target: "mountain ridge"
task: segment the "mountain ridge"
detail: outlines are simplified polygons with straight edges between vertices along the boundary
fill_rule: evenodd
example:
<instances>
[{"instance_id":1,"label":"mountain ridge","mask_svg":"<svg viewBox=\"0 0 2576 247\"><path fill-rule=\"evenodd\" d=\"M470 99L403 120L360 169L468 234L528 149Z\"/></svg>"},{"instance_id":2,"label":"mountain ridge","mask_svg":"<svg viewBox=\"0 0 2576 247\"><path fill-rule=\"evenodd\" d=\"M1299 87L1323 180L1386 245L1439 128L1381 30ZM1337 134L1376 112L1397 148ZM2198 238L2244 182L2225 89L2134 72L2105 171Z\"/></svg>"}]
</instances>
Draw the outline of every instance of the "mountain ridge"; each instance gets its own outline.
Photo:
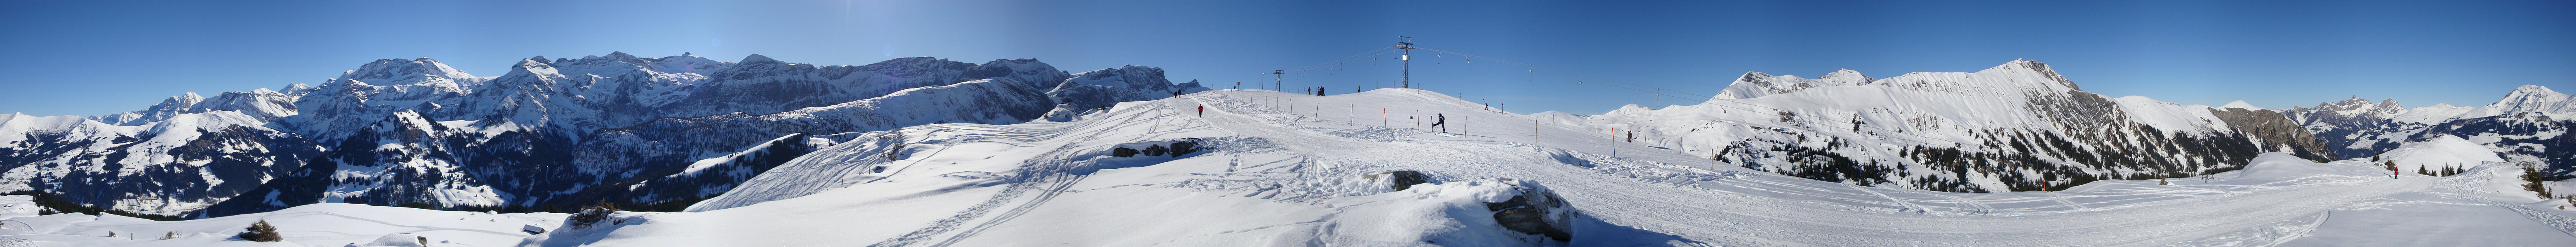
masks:
<instances>
[{"instance_id":1,"label":"mountain ridge","mask_svg":"<svg viewBox=\"0 0 2576 247\"><path fill-rule=\"evenodd\" d=\"M1065 105L1104 107L1119 101L1149 100L1208 89L1192 83L1172 84L1154 67L1132 66L1094 71L1119 83L1082 80L1035 59L998 59L980 65L926 57L909 57L856 66L789 63L754 54L731 64L692 56L642 57L616 52L579 58L522 58L499 76L474 76L428 58L375 60L315 86L289 84L284 91L261 89L203 97L191 92L135 112L76 118L12 116L0 120L0 170L19 175L0 178L0 184L25 185L20 189L61 195L76 203L141 215L224 216L321 202L347 202L445 209L528 211L602 203L644 205L709 196L696 189L681 190L677 187L725 187L748 176L663 182L660 187L610 188L599 184L655 177L635 172L685 168L696 161L739 152L786 134L858 132L926 123L967 122L1004 124L1039 120ZM658 122L703 122L729 118L733 126L752 125L715 138L644 132L689 130L646 127ZM850 124L822 124L814 119L726 117L788 114L803 108L837 118L860 112L898 121L843 121ZM246 175L180 173L209 165L169 157L231 157ZM63 180L124 182L129 187L85 187ZM759 162L734 162L740 166L734 174L757 174ZM902 106L832 106L864 103ZM217 151L243 149L270 150L265 152ZM196 154L171 150L209 150Z\"/></svg>"}]
</instances>

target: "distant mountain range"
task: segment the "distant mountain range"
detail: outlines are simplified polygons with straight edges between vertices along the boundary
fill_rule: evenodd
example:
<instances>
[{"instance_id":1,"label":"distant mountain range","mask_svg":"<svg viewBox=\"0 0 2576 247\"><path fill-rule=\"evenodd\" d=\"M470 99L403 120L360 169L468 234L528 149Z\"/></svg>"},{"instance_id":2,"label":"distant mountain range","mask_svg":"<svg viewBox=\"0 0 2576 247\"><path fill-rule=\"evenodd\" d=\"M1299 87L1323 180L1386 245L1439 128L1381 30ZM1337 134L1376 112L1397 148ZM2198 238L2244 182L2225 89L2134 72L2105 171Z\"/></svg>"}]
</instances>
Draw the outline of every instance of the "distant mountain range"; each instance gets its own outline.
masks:
<instances>
[{"instance_id":1,"label":"distant mountain range","mask_svg":"<svg viewBox=\"0 0 2576 247\"><path fill-rule=\"evenodd\" d=\"M924 57L899 58L861 66L823 66L783 62L755 54L733 63L693 56L639 57L620 52L574 59L523 58L500 76L473 76L429 58L376 60L315 86L300 84L204 97L192 92L134 112L91 117L0 115L0 191L17 191L107 211L149 216L206 217L266 211L303 204L339 202L460 210L547 210L603 203L674 210L715 194L813 148L786 137L872 131L932 123L1008 124L1035 121L1068 121L1123 101L1151 100L1208 89L1195 82L1171 84L1158 68L1133 66L1069 73L1033 59L996 60L979 64Z\"/></svg>"},{"instance_id":2,"label":"distant mountain range","mask_svg":"<svg viewBox=\"0 0 2576 247\"><path fill-rule=\"evenodd\" d=\"M2375 103L2356 97L2342 101L2321 103L2312 108L2296 107L2282 111L2318 136L2340 154L2350 157L2374 156L2398 147L2403 143L2425 141L2444 136L2454 136L2485 145L2517 162L2546 164L2554 176L2565 176L2576 172L2576 132L2569 131L2576 124L2576 96L2556 92L2544 86L2524 85L2515 89L2496 102L2485 106L2465 107L2444 104L2404 109L2394 98ZM2552 150L2550 146L2567 147Z\"/></svg>"},{"instance_id":3,"label":"distant mountain range","mask_svg":"<svg viewBox=\"0 0 2576 247\"><path fill-rule=\"evenodd\" d=\"M2188 176L2237 169L2263 152L2284 152L2315 161L2369 157L2404 143L2445 135L2463 136L2524 160L2546 163L2561 175L2571 170L2569 149L2549 150L2548 146L2569 144L2567 114L2576 113L2569 96L2538 86L2522 86L2496 104L2480 107L2435 106L2413 109L2397 108L2394 101L2375 104L2358 99L2320 105L2316 108L2266 109L2235 102L2221 107L2175 104L2138 96L2114 97L2084 92L2072 81L2036 61L2018 60L1974 73L1911 73L1889 78L1872 78L1848 69L1813 78L1748 72L1704 104L1658 108L1631 105L1601 115L1585 116L1553 112L1535 114L1562 125L1583 126L1614 136L1635 135L1641 141L1765 171L1848 184L1958 192L2054 190L2103 179L2147 179Z\"/></svg>"},{"instance_id":4,"label":"distant mountain range","mask_svg":"<svg viewBox=\"0 0 2576 247\"><path fill-rule=\"evenodd\" d=\"M377 60L318 84L205 95L187 93L137 111L89 117L0 114L0 190L35 195L62 210L95 210L169 218L207 217L262 212L312 203L339 202L454 210L555 211L592 204L616 204L631 210L676 211L726 193L771 169L832 145L869 138L867 132L938 123L1075 122L1129 101L1144 101L1209 90L1196 82L1171 83L1159 68L1134 66L1070 73L1032 59L998 60L978 64L923 57L900 58L861 66L823 66L782 62L758 55L727 63L694 56L643 57L615 53L574 59L524 58L500 76L473 76L428 58ZM1656 108L1632 105L1594 116L1547 112L1528 115L1537 121L1619 137L1762 171L1855 185L1956 192L2058 190L2096 180L2180 177L2238 169L2267 151L2313 160L2368 158L2410 143L2451 136L2496 150L2513 161L2548 165L2556 175L2576 170L2576 149L2547 148L2574 145L2576 98L2539 86L2522 86L2495 104L2476 107L2438 105L2411 109L2357 98L2308 108L2266 109L2237 102L2217 107L2169 103L2138 96L2115 97L2090 93L2038 61L2018 60L1977 72L1919 72L1878 79L1845 69L1814 78L1749 72L1704 103Z\"/></svg>"}]
</instances>

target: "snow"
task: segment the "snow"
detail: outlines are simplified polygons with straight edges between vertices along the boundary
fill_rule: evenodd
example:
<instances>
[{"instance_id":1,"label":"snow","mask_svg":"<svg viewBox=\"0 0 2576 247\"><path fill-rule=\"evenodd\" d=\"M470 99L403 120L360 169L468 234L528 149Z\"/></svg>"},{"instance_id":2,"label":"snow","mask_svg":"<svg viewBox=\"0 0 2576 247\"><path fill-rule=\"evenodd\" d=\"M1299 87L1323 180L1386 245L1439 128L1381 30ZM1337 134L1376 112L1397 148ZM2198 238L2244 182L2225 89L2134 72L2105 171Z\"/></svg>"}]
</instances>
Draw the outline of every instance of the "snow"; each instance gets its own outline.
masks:
<instances>
[{"instance_id":1,"label":"snow","mask_svg":"<svg viewBox=\"0 0 2576 247\"><path fill-rule=\"evenodd\" d=\"M2225 104L2224 104L2218 108L2228 108L2245 109L2251 111L2268 110L2270 109L2259 107L2254 106L2242 100L2236 100Z\"/></svg>"},{"instance_id":2,"label":"snow","mask_svg":"<svg viewBox=\"0 0 2576 247\"><path fill-rule=\"evenodd\" d=\"M2406 174L2425 169L2467 168L2491 162L2506 162L2497 153L2481 143L2464 139L2458 136L2444 135L2419 142L2406 143L2395 149L2387 151L2378 157L2383 161L2394 161Z\"/></svg>"},{"instance_id":3,"label":"snow","mask_svg":"<svg viewBox=\"0 0 2576 247\"><path fill-rule=\"evenodd\" d=\"M38 216L25 216L0 219L0 243L26 243L32 246L376 246L407 246L395 244L382 244L379 239L399 238L404 242L417 243L413 236L428 238L429 246L513 246L529 235L518 230L525 225L557 225L565 214L549 213L519 213L497 214L331 203L299 206L271 212L182 221L155 221L112 215L57 214ZM238 240L233 237L253 222L265 220L277 227L286 241L282 243L264 243ZM177 236L171 239L161 239L165 236ZM111 232L118 237L106 237Z\"/></svg>"},{"instance_id":4,"label":"snow","mask_svg":"<svg viewBox=\"0 0 2576 247\"><path fill-rule=\"evenodd\" d=\"M35 203L33 196L21 195L0 195L0 219L15 217L20 217L37 216L43 208Z\"/></svg>"},{"instance_id":5,"label":"snow","mask_svg":"<svg viewBox=\"0 0 2576 247\"><path fill-rule=\"evenodd\" d=\"M747 148L743 151L712 158L703 159L695 162L685 168L680 174L696 174L705 169L730 163L746 156L759 155L782 139L799 137L795 135L789 135L773 139L771 141Z\"/></svg>"},{"instance_id":6,"label":"snow","mask_svg":"<svg viewBox=\"0 0 2576 247\"><path fill-rule=\"evenodd\" d=\"M1415 246L1900 246L2101 246L2112 245L2269 246L2576 245L2576 213L2517 189L2519 170L2504 162L2478 162L2458 177L2407 175L2392 179L2368 159L2316 163L2281 153L2264 154L2242 170L2159 182L2106 180L2057 191L1968 194L1863 187L1774 175L1663 148L1611 141L1605 132L1546 124L1572 114L1519 115L1492 110L1431 91L1384 89L1331 97L1253 90L1210 91L1153 101L1126 102L1076 121L1004 125L934 124L860 134L778 167L686 212L618 212L604 225L573 229L560 214L492 214L321 203L267 213L175 222L63 214L1 219L0 242L53 246L267 246L228 238L253 220L270 219L295 246L365 245L407 234L428 237L432 246L1033 246L1262 246L1297 245ZM1566 220L1573 239L1563 243L1498 227L1486 204L1528 194L1526 188L1542 188L1560 196L1578 213ZM2476 158L2458 137L2412 144L2381 158L2405 162ZM1107 150L1117 147L1168 146L1183 141L1201 143L1198 153L1114 158ZM1449 116L1452 133L1418 130L1405 120L1416 111ZM1421 171L1431 181L1403 190L1388 189L1388 171ZM520 231L531 224L552 231L532 236ZM157 240L156 232L178 233L177 240ZM1208 106L1207 117L1196 117L1195 106ZM135 239L104 238L110 230ZM1383 108L1384 118L1360 108Z\"/></svg>"},{"instance_id":7,"label":"snow","mask_svg":"<svg viewBox=\"0 0 2576 247\"><path fill-rule=\"evenodd\" d=\"M2404 246L2468 236L2388 233L2392 229L2481 229L2512 236L2478 236L2481 244L2541 246L2576 245L2576 239L2549 226L2570 224L2570 211L2525 206L2532 214L2495 206L2442 207L2437 205L2500 205L2479 200L2434 198L2475 198L2513 205L2538 200L2518 191L2448 189L2447 183L2501 183L2500 164L2480 164L2473 174L2449 177L2407 175L2394 180L2368 161L2312 162L2281 153L2264 154L2243 170L2171 182L2106 180L2056 192L1942 193L1852 186L1768 174L1660 148L1617 142L1590 130L1544 125L1545 119L1492 111L1426 90L1386 89L1335 96L1313 96L1255 90L1223 90L1154 101L1128 102L1081 120L1007 125L938 124L869 133L783 165L720 197L700 203L687 212L618 214L630 222L608 228L531 236L524 246L617 245L680 246L713 244L734 245L1112 246L1437 245L1493 246L1530 244L1531 235L1495 231L1476 205L1511 194L1504 184L1525 183L1560 193L1576 210L1573 246L1710 245L1741 246L1937 246L2272 245ZM1204 140L1206 151L1177 157L1108 157L1103 149L1185 139ZM1460 127L1447 134L1417 130L1402 120L1416 110L1446 115ZM1423 171L1433 182L1397 192L1372 176L1398 170ZM1384 108L1390 117L1354 113L1362 106ZM1209 106L1208 117L1195 117L1194 106ZM896 143L905 146L891 160L885 156Z\"/></svg>"},{"instance_id":8,"label":"snow","mask_svg":"<svg viewBox=\"0 0 2576 247\"><path fill-rule=\"evenodd\" d=\"M2169 132L2182 131L2202 132L2213 131L2227 127L2211 111L2209 107L2202 105L2183 105L2165 102L2142 96L2125 96L2110 99L2121 107L2122 112L2128 114L2129 119Z\"/></svg>"},{"instance_id":9,"label":"snow","mask_svg":"<svg viewBox=\"0 0 2576 247\"><path fill-rule=\"evenodd\" d=\"M2475 107L2467 107L2455 106L2444 103L2431 106L2413 108L2391 118L2391 120L2399 122L2419 123L2426 124L2434 124L2456 119L2455 117L2476 109Z\"/></svg>"},{"instance_id":10,"label":"snow","mask_svg":"<svg viewBox=\"0 0 2576 247\"><path fill-rule=\"evenodd\" d=\"M2460 119L2484 117L2527 112L2537 112L2561 114L2567 114L2576 113L2576 96L2557 92L2545 86L2533 85L2524 85L2517 88L2495 103L2479 107L2455 117Z\"/></svg>"},{"instance_id":11,"label":"snow","mask_svg":"<svg viewBox=\"0 0 2576 247\"><path fill-rule=\"evenodd\" d=\"M2576 212L2555 207L2566 203L2518 191L2520 170L2474 141L2494 136L2448 137L2408 144L2376 158L2416 166L2458 166L2470 172L2448 178L2407 174L2393 178L2368 159L2315 162L2280 153L2263 154L2238 171L2159 181L2103 180L2063 190L1971 194L1876 188L1782 176L1696 155L1709 149L1675 140L1616 141L1623 131L1701 140L1753 138L1759 128L1788 128L1839 120L1910 124L1895 130L1931 138L1920 142L1966 141L1975 130L2069 128L2032 115L2025 104L2038 97L2095 97L2116 104L2129 120L2174 132L2224 129L2206 106L2173 104L2139 96L2089 96L2039 63L2020 60L1975 73L1913 73L1877 80L1846 69L1814 79L1751 73L1706 104L1657 109L1633 105L1592 117L1551 111L1520 116L1425 90L1391 88L1329 97L1256 90L1209 91L1084 111L1062 108L1059 120L1008 125L932 122L948 112L931 106L989 103L994 98L959 95L982 88L1051 83L1058 89L1131 85L1161 71L1143 66L1088 72L1068 81L1030 81L1008 76L932 87L891 87L882 97L758 116L839 121L870 115L900 129L846 134L846 141L823 140L814 153L790 161L682 212L618 212L605 225L577 228L554 213L496 214L326 203L253 214L173 222L70 214L32 216L30 197L0 197L0 245L77 246L399 246L414 236L430 238L430 246L1144 246L1282 246L1286 245L1447 246L1571 245L1576 246L2150 246L2421 246L2425 245L2576 246ZM89 135L156 135L138 146L161 147L181 144L196 131L237 126L267 130L270 115L223 110L182 113L146 125L121 126L83 118L0 114L0 139L0 144L22 145L25 132L70 130ZM510 75L546 83L571 83L633 68L677 86L705 79L700 72L727 65L692 56L639 59L621 52L575 60L525 59ZM1577 212L1561 221L1575 237L1564 243L1499 227L1489 204L1531 194L1536 188L1558 194ZM354 77L323 86L332 90L412 90L401 97L466 90L447 86L494 80L451 72L430 59L395 60L382 70L422 81L372 86ZM580 122L585 118L431 121L417 113L389 113L402 118L358 122L475 133L550 126L547 121ZM500 205L491 187L438 183L437 198L448 205ZM446 161L415 159L385 166L342 166L335 178L379 177L389 169L457 169ZM280 226L290 243L266 244L227 239L261 218ZM1113 149L1173 146L1195 142L1201 150L1185 154L1114 157ZM2554 91L2527 85L2509 108L2547 108ZM2413 110L2356 112L2422 118L2470 108L2441 105ZM1388 187L1392 171L1421 171L1431 180L1400 191ZM558 98L507 102L542 110L587 111ZM690 174L748 154L713 152L684 171ZM363 105L431 103L394 97L346 102ZM1857 140L1888 136L1856 130L1823 134ZM9 170L8 182L28 182L39 169ZM341 194L380 185L355 182L329 188ZM1423 130L1433 116L1446 116L1448 131ZM1801 113L1805 121L1775 121L1778 110ZM403 145L387 145L389 155L415 155ZM784 63L753 54L741 64ZM141 148L139 160L170 159ZM298 84L286 90L299 96L315 89ZM1891 139L1864 145L1918 145ZM2259 109L2238 101L2220 108ZM530 226L553 231L531 235L521 231ZM179 236L158 241L155 232Z\"/></svg>"},{"instance_id":12,"label":"snow","mask_svg":"<svg viewBox=\"0 0 2576 247\"><path fill-rule=\"evenodd\" d=\"M1817 87L1856 86L1870 83L1874 79L1864 76L1859 72L1847 69L1842 69L1814 79L1809 79L1791 75L1774 76L1758 72L1748 72L1719 93L1714 99L1739 99L1754 98L1777 94L1787 93Z\"/></svg>"}]
</instances>

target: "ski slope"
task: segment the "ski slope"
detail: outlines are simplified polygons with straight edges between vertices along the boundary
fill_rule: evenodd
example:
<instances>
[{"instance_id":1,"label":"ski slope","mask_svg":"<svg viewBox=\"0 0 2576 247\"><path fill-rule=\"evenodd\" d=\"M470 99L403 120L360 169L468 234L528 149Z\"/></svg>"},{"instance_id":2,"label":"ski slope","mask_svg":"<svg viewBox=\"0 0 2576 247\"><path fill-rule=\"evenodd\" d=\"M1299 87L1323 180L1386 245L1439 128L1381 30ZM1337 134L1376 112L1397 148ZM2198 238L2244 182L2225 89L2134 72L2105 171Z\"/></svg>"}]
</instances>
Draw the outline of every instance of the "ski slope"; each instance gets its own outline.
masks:
<instances>
[{"instance_id":1,"label":"ski slope","mask_svg":"<svg viewBox=\"0 0 2576 247\"><path fill-rule=\"evenodd\" d=\"M270 212L181 221L157 221L113 215L58 214L0 219L0 246L159 246L182 247L218 246L352 246L363 246L387 235L399 234L427 238L430 246L513 246L529 234L520 231L524 226L533 225L551 228L563 221L564 213L520 213L496 214L335 203L321 203L301 206ZM278 228L285 241L273 243L244 241L234 237L248 226L263 219ZM23 200L0 200L0 205L33 204Z\"/></svg>"},{"instance_id":2,"label":"ski slope","mask_svg":"<svg viewBox=\"0 0 2576 247\"><path fill-rule=\"evenodd\" d=\"M1561 126L1423 90L1383 89L1343 95L1315 96L1257 90L1210 91L1151 101L1128 102L1075 121L1004 125L938 124L859 134L774 168L727 193L680 212L619 212L611 224L581 229L550 224L557 231L525 237L518 246L1580 246L2419 246L2576 246L2576 214L2517 189L2519 169L2492 161L2450 178L2408 174L2395 179L2367 161L2310 162L2285 154L2265 154L2243 170L2169 181L2100 181L2061 191L1970 194L1887 189L1823 182L1759 172L1659 147L1615 141L1610 132ZM1484 204L1523 194L1521 188L1542 188L1564 198L1581 215L1570 220L1571 241L1556 242L1499 228ZM1112 148L1171 144L1194 140L1202 149L1188 154L1111 157ZM62 232L0 234L45 245L92 245ZM1400 191L1389 188L1389 171L1425 172L1431 182ZM2424 153L2458 157L2479 156L2476 149L2428 149ZM1436 116L1447 117L1448 133L1417 129ZM146 226L142 223L95 225L92 229Z\"/></svg>"}]
</instances>

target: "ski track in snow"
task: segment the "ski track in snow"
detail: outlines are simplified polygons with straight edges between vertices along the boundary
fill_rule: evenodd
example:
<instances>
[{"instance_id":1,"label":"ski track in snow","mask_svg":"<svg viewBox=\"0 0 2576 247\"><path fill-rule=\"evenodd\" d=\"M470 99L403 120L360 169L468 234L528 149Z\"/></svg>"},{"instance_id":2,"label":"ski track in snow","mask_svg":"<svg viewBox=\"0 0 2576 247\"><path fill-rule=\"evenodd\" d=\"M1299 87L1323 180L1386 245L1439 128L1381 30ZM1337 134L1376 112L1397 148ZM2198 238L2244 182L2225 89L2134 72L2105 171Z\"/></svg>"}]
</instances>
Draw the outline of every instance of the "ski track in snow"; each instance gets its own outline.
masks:
<instances>
[{"instance_id":1,"label":"ski track in snow","mask_svg":"<svg viewBox=\"0 0 2576 247\"><path fill-rule=\"evenodd\" d=\"M770 197L769 204L671 215L668 222L634 226L636 236L597 243L650 245L712 238L783 245L958 246L1099 245L1391 245L1422 245L1385 232L1352 230L1403 224L1380 218L1387 201L1348 201L1392 192L1361 177L1402 170L1422 171L1435 183L1494 178L1525 180L1550 189L1580 212L1575 246L1626 246L1656 243L1695 246L2266 246L2307 244L2325 234L2359 232L2336 225L2374 213L2342 214L2359 203L2407 193L2461 194L2486 188L2478 178L2413 176L2392 179L2351 162L2311 163L2269 153L2245 170L2206 175L2214 180L2157 185L2157 181L2104 180L2059 191L1952 193L1879 188L1790 177L1729 164L1711 165L1709 158L1631 143L1620 143L1592 130L1551 125L1421 90L1381 90L1333 96L1312 96L1262 91L1212 91L1153 101L1132 102L1073 121L1006 125L940 124L900 128L908 148L903 162L787 167L760 176L777 181L836 183L841 193L821 198ZM774 240L766 237L700 233L700 214L780 220L760 224L819 226L846 224L847 220L889 218L850 240ZM1185 157L1104 157L1109 146L1202 137L1205 152ZM2452 203L2498 205L2566 233L2576 221L2545 209L2466 198ZM1446 115L1458 134L1417 130L1404 118L1418 109L1423 117ZM912 215L905 217L829 215L807 221L805 214L843 209ZM1359 114L1332 105L1385 106L1385 117ZM864 205L926 202L949 206L910 208ZM1618 242L1622 237L1675 238L1679 241ZM834 234L829 229L799 229L784 234ZM878 155L871 149L833 155ZM877 165L893 166L882 173L867 171ZM783 229L740 230L765 234ZM868 198L841 203L832 198ZM1211 209L1208 205L1251 207Z\"/></svg>"},{"instance_id":2,"label":"ski track in snow","mask_svg":"<svg viewBox=\"0 0 2576 247\"><path fill-rule=\"evenodd\" d=\"M2549 226L2560 232L2568 234L2572 237L2576 237L2576 219L2563 214L2549 213L2515 204L2498 202L2481 197L2444 195L2443 196L2467 200L2508 209L2534 222ZM2436 187L2456 193L2474 191L2486 183L2494 183L2494 180L2475 179L2481 177L2494 177L2501 169L2492 166L2472 169L2468 172L2444 178Z\"/></svg>"}]
</instances>

